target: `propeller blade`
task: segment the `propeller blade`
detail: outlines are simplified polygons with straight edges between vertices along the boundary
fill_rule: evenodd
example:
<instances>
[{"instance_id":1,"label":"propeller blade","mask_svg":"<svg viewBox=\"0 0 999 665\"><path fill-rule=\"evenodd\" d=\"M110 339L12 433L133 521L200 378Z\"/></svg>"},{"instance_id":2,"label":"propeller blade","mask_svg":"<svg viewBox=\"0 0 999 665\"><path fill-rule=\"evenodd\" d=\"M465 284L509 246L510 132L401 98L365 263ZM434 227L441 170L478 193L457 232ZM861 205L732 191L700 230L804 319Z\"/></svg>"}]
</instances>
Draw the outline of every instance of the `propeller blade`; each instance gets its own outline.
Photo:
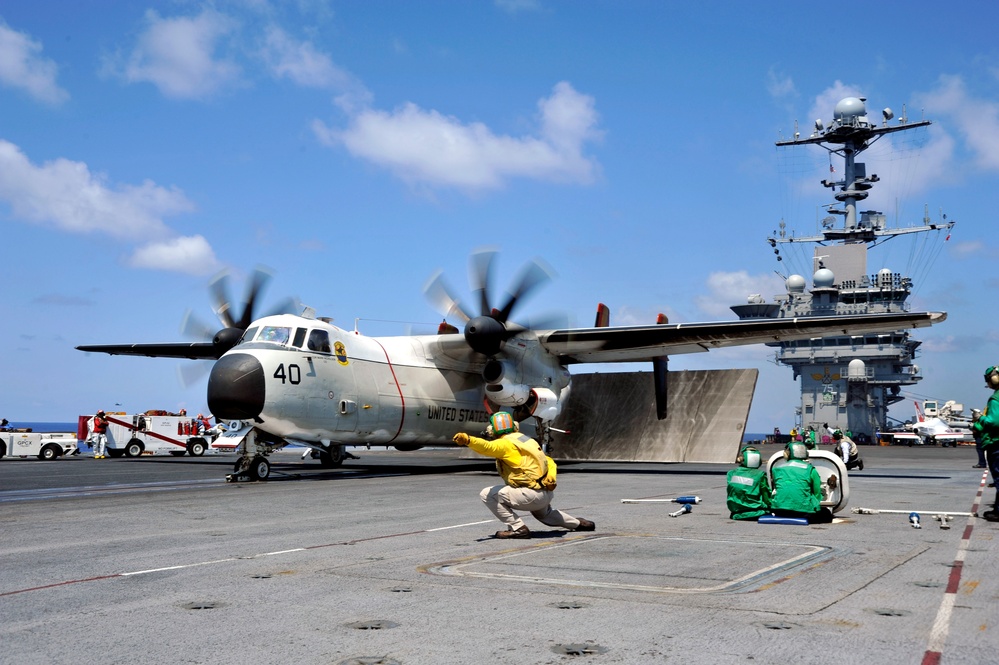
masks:
<instances>
[{"instance_id":1,"label":"propeller blade","mask_svg":"<svg viewBox=\"0 0 999 665\"><path fill-rule=\"evenodd\" d=\"M462 323L467 323L471 318L461 307L460 303L447 284L443 277L443 271L439 270L428 280L424 287L425 296L438 312L446 318L453 315L459 318Z\"/></svg>"},{"instance_id":2,"label":"propeller blade","mask_svg":"<svg viewBox=\"0 0 999 665\"><path fill-rule=\"evenodd\" d=\"M521 299L541 285L551 281L553 274L550 268L542 264L541 259L534 259L521 271L519 281L516 288L505 305L497 316L498 320L505 323L520 299Z\"/></svg>"},{"instance_id":3,"label":"propeller blade","mask_svg":"<svg viewBox=\"0 0 999 665\"><path fill-rule=\"evenodd\" d=\"M215 361L204 361L186 362L177 366L177 374L180 382L183 388L190 388L202 380L210 371Z\"/></svg>"},{"instance_id":4,"label":"propeller blade","mask_svg":"<svg viewBox=\"0 0 999 665\"><path fill-rule=\"evenodd\" d=\"M214 277L209 286L210 292L214 305L214 310L220 321L224 327L234 327L235 323L231 311L231 303L228 295L229 291L228 287L229 275L227 271L223 271Z\"/></svg>"},{"instance_id":5,"label":"propeller blade","mask_svg":"<svg viewBox=\"0 0 999 665\"><path fill-rule=\"evenodd\" d=\"M564 312L545 312L528 317L524 324L527 328L535 331L542 330L560 330L575 327L575 325L568 313Z\"/></svg>"},{"instance_id":6,"label":"propeller blade","mask_svg":"<svg viewBox=\"0 0 999 665\"><path fill-rule=\"evenodd\" d=\"M203 322L189 309L186 313L181 326L181 334L187 338L205 341L211 341L217 331Z\"/></svg>"},{"instance_id":7,"label":"propeller blade","mask_svg":"<svg viewBox=\"0 0 999 665\"><path fill-rule=\"evenodd\" d=\"M245 330L255 318L254 314L257 304L257 300L261 292L273 275L271 272L261 267L257 267L253 272L250 283L248 287L247 294L240 319L235 323L235 327Z\"/></svg>"},{"instance_id":8,"label":"propeller blade","mask_svg":"<svg viewBox=\"0 0 999 665\"><path fill-rule=\"evenodd\" d=\"M489 316L493 313L489 300L489 292L491 288L493 265L497 250L489 248L477 251L470 256L469 274L470 286L473 292L477 295L480 305L480 315Z\"/></svg>"},{"instance_id":9,"label":"propeller blade","mask_svg":"<svg viewBox=\"0 0 999 665\"><path fill-rule=\"evenodd\" d=\"M268 316L282 314L301 314L303 309L302 303L296 298L292 297L288 297L281 301L273 307L269 309L266 315Z\"/></svg>"}]
</instances>

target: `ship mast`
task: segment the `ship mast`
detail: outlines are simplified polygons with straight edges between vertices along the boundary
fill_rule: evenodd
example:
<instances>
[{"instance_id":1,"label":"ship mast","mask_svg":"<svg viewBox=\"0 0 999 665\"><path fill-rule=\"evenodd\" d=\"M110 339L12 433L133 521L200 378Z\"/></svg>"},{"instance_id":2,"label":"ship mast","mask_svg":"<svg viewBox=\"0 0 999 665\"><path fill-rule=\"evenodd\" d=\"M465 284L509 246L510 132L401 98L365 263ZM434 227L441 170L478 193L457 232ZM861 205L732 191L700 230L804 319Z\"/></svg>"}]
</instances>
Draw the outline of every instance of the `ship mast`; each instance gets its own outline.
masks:
<instances>
[{"instance_id":1,"label":"ship mast","mask_svg":"<svg viewBox=\"0 0 999 665\"><path fill-rule=\"evenodd\" d=\"M880 178L875 174L867 175L866 165L856 159L883 136L930 125L929 121L909 122L905 115L895 125L888 124L895 116L889 108L882 111L882 125L869 122L864 97L848 97L837 103L829 127L817 119L813 134L803 139L796 131L793 140L777 141L777 147L816 145L843 159L842 180L821 180L821 184L832 191L835 202L828 205L820 233L807 236L788 234L783 220L778 233L766 238L781 261L779 244L815 244L812 286L808 291L805 276L790 274L786 279L787 293L776 296L773 303L765 303L758 295L751 296L748 304L731 307L740 318L800 317L907 310L912 279L884 268L875 274L867 274L867 250L900 235L952 229L954 221L932 223L926 214L921 225L889 228L884 213L857 209ZM796 425L802 428L828 426L851 431L860 441L873 440L876 432L888 429L888 406L901 400L901 386L914 384L922 378L914 361L919 343L905 329L888 334L835 337L774 344L777 362L792 367L795 379L801 378L801 405L796 410Z\"/></svg>"}]
</instances>

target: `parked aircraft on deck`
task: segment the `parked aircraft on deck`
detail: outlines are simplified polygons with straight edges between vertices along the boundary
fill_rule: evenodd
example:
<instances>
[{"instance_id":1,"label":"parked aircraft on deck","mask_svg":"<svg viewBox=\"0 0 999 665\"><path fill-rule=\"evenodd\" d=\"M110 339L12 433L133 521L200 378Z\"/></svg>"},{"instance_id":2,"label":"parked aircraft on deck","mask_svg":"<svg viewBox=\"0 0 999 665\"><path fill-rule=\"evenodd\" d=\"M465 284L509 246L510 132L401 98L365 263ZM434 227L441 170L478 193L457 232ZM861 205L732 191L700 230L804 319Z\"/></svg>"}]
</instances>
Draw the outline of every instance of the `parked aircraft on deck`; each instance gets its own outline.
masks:
<instances>
[{"instance_id":1,"label":"parked aircraft on deck","mask_svg":"<svg viewBox=\"0 0 999 665\"><path fill-rule=\"evenodd\" d=\"M936 417L926 417L917 403L915 402L916 420L911 427L913 432L919 436L924 443L939 444L944 447L951 446L956 446L960 443L974 443L974 438L969 428L955 428L940 418Z\"/></svg>"}]
</instances>

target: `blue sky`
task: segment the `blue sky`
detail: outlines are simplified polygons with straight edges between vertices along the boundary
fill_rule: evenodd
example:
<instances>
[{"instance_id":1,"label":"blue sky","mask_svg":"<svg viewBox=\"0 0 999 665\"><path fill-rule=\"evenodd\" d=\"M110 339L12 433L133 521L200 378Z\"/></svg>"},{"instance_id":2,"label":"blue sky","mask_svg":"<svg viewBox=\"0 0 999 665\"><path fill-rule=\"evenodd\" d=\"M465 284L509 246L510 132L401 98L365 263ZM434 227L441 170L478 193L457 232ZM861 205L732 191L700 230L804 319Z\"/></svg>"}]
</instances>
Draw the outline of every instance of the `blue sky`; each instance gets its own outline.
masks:
<instances>
[{"instance_id":1,"label":"blue sky","mask_svg":"<svg viewBox=\"0 0 999 665\"><path fill-rule=\"evenodd\" d=\"M798 3L565 2L521 0L486 2L30 2L14 0L0 6L0 211L6 260L2 262L4 379L0 384L0 415L14 421L69 420L98 408L204 410L204 379L183 387L176 374L185 361L86 355L72 349L78 344L178 341L185 311L214 324L207 284L222 269L233 271L235 296L255 265L274 269L264 306L294 295L340 325L374 335L432 331L440 317L422 296L423 284L439 268L463 291L469 253L486 244L501 248L497 286L505 286L528 257L542 256L558 276L517 313L562 312L578 325L591 326L597 301L611 306L613 324L652 323L659 311L675 322L732 319L728 307L757 292L769 298L783 290L779 265L765 240L782 218L800 234L814 231L829 160L819 148L778 152L773 142L832 114L834 103L849 94L866 96L872 117L883 107L935 122L917 138L867 153L883 184L869 203L886 212L892 225L917 225L925 212L958 221L950 239L895 240L871 254L869 273L885 266L917 278L913 309L948 310L948 322L920 334L924 380L916 393L981 407L987 397L981 370L998 361L994 224L999 168L999 56L993 34L999 10L987 3L868 5L845 21ZM789 368L776 367L766 346L674 357L671 370L756 366L762 371L747 430L788 429L800 397Z\"/></svg>"}]
</instances>

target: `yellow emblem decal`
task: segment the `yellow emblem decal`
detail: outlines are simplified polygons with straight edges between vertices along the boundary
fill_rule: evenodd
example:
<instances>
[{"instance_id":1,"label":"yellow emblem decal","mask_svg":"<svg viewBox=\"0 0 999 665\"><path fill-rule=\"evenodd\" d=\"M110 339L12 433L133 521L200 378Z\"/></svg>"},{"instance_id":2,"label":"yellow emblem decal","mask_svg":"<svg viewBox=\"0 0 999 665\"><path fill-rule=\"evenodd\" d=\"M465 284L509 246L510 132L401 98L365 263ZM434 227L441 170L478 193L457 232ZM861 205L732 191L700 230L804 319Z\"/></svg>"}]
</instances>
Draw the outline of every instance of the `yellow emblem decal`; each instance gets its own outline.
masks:
<instances>
[{"instance_id":1,"label":"yellow emblem decal","mask_svg":"<svg viewBox=\"0 0 999 665\"><path fill-rule=\"evenodd\" d=\"M334 343L334 353L340 365L346 366L349 364L345 347L342 342L338 341Z\"/></svg>"}]
</instances>

